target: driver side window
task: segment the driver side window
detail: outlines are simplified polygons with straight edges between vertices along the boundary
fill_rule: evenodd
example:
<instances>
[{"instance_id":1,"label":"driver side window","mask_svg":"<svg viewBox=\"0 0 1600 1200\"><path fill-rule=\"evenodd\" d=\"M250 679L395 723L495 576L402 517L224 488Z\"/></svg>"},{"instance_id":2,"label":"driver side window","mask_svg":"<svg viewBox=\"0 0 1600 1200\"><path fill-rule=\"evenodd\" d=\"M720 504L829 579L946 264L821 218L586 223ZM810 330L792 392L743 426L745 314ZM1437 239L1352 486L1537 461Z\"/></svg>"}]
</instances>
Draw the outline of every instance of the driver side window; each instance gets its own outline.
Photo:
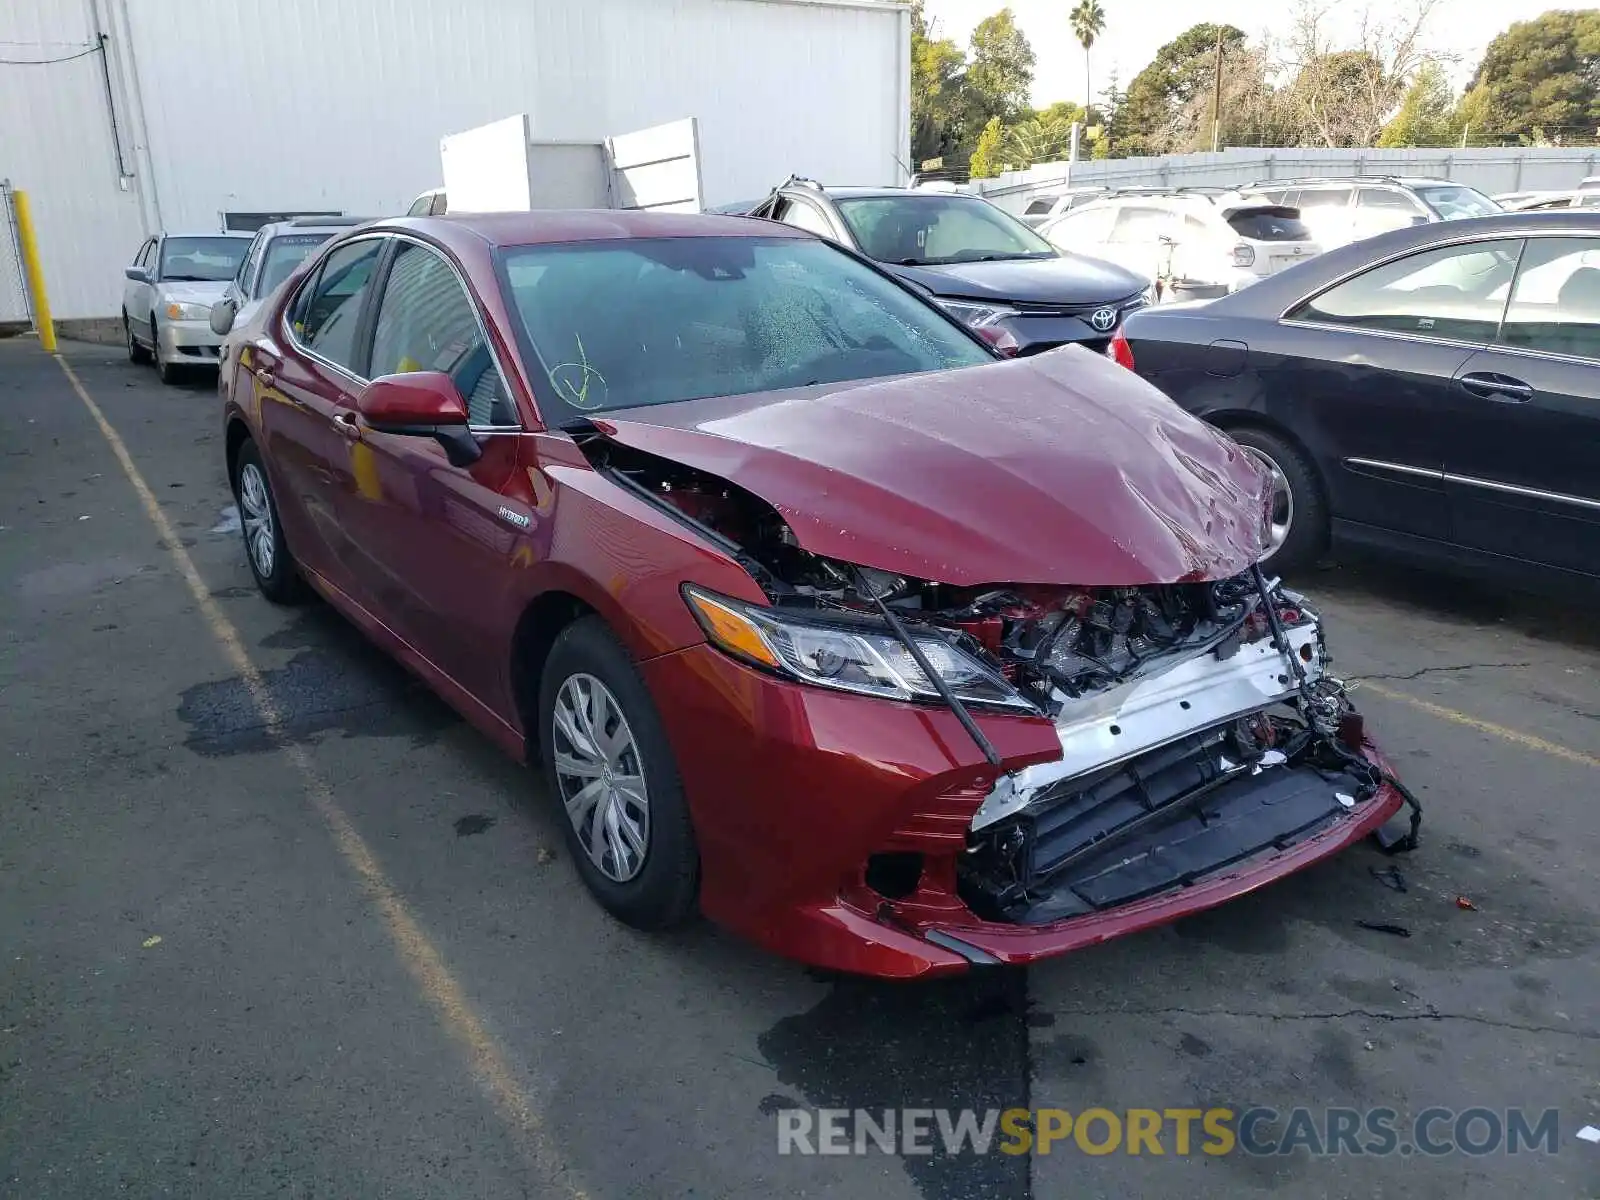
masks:
<instances>
[{"instance_id":1,"label":"driver side window","mask_svg":"<svg viewBox=\"0 0 1600 1200\"><path fill-rule=\"evenodd\" d=\"M1506 286L1515 269L1521 248L1520 239L1505 239L1444 247L1415 254L1372 268L1308 301L1289 313L1287 318L1478 343L1489 343L1498 331L1505 302Z\"/></svg>"}]
</instances>

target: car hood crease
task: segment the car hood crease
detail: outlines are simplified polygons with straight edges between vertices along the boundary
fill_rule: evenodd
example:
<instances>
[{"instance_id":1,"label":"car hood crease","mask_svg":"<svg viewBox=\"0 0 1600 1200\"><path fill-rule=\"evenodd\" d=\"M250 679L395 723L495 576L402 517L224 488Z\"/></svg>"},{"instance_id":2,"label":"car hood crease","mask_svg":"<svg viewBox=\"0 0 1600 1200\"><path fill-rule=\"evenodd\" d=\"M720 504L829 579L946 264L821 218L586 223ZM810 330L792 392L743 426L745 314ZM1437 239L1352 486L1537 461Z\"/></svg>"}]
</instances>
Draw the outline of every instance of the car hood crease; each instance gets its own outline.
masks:
<instances>
[{"instance_id":1,"label":"car hood crease","mask_svg":"<svg viewBox=\"0 0 1600 1200\"><path fill-rule=\"evenodd\" d=\"M755 395L711 398L597 415L599 427L616 442L711 473L769 502L789 524L799 544L811 553L954 586L997 582L1117 586L1222 578L1245 569L1261 555L1262 475L1236 445L1121 367L1073 346L1041 356L973 368Z\"/></svg>"}]
</instances>

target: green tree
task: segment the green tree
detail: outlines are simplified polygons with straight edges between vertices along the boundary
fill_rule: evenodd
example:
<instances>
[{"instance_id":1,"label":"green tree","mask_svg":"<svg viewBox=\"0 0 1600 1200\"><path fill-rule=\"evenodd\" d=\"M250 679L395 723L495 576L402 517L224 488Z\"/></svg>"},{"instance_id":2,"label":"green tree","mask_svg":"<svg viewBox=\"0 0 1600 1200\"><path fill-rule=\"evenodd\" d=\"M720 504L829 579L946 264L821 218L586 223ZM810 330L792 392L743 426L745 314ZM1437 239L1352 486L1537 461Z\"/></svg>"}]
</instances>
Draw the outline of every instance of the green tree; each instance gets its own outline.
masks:
<instances>
[{"instance_id":1,"label":"green tree","mask_svg":"<svg viewBox=\"0 0 1600 1200\"><path fill-rule=\"evenodd\" d=\"M922 0L915 0L911 16L911 109L913 165L951 153L955 150L962 137L960 105L962 76L965 68L965 55L954 40L935 37L923 10Z\"/></svg>"},{"instance_id":2,"label":"green tree","mask_svg":"<svg viewBox=\"0 0 1600 1200\"><path fill-rule=\"evenodd\" d=\"M1085 84L1085 111L1091 106L1093 96L1090 71L1090 51L1098 36L1104 31L1106 20L1104 11L1098 0L1080 0L1070 13L1071 29L1084 50L1086 75Z\"/></svg>"},{"instance_id":3,"label":"green tree","mask_svg":"<svg viewBox=\"0 0 1600 1200\"><path fill-rule=\"evenodd\" d=\"M1493 144L1491 101L1491 91L1487 86L1481 84L1469 88L1457 103L1452 122L1457 137L1464 146L1479 146Z\"/></svg>"},{"instance_id":4,"label":"green tree","mask_svg":"<svg viewBox=\"0 0 1600 1200\"><path fill-rule=\"evenodd\" d=\"M1376 143L1378 147L1391 148L1438 146L1454 143L1461 133L1456 118L1454 98L1443 69L1439 64L1429 61L1420 67L1405 95L1397 112L1385 125Z\"/></svg>"},{"instance_id":5,"label":"green tree","mask_svg":"<svg viewBox=\"0 0 1600 1200\"><path fill-rule=\"evenodd\" d=\"M1207 94L1213 83L1219 34L1226 63L1245 47L1246 35L1234 26L1203 23L1194 26L1160 48L1152 61L1134 78L1117 109L1115 141L1111 149L1116 156L1156 155L1193 148L1193 101ZM1209 148L1209 135L1204 144Z\"/></svg>"},{"instance_id":6,"label":"green tree","mask_svg":"<svg viewBox=\"0 0 1600 1200\"><path fill-rule=\"evenodd\" d=\"M1390 72L1383 60L1369 49L1345 49L1320 54L1303 62L1289 89L1300 118L1303 139L1329 148L1373 146L1387 118L1401 98L1404 80Z\"/></svg>"},{"instance_id":7,"label":"green tree","mask_svg":"<svg viewBox=\"0 0 1600 1200\"><path fill-rule=\"evenodd\" d=\"M994 116L985 124L970 158L969 171L971 178L988 178L1000 175L1003 165L1000 160L1005 134L1005 130L1000 117Z\"/></svg>"},{"instance_id":8,"label":"green tree","mask_svg":"<svg viewBox=\"0 0 1600 1200\"><path fill-rule=\"evenodd\" d=\"M1479 102L1486 108L1484 134L1502 140L1533 141L1538 130L1553 140L1592 136L1600 125L1600 10L1552 10L1531 21L1516 22L1490 42L1473 78L1469 92L1485 89Z\"/></svg>"},{"instance_id":9,"label":"green tree","mask_svg":"<svg viewBox=\"0 0 1600 1200\"><path fill-rule=\"evenodd\" d=\"M1013 123L1026 115L1036 57L1027 39L1018 26L1011 8L1004 8L977 24L972 35L969 63L962 81L963 115L966 133L985 129L992 118L999 117L1003 125Z\"/></svg>"}]
</instances>

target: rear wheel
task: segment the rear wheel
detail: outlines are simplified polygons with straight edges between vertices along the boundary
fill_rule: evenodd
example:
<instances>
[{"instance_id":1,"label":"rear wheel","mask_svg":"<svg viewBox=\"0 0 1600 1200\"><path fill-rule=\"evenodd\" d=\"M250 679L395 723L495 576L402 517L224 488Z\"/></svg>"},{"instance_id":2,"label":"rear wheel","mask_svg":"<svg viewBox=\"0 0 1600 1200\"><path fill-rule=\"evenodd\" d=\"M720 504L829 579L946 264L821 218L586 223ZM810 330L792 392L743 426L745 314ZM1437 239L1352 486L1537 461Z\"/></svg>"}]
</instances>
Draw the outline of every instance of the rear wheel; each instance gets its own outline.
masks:
<instances>
[{"instance_id":1,"label":"rear wheel","mask_svg":"<svg viewBox=\"0 0 1600 1200\"><path fill-rule=\"evenodd\" d=\"M259 589L270 601L280 604L296 603L306 598L308 589L286 544L267 473L254 442L247 439L239 448L235 474L235 492L249 566Z\"/></svg>"},{"instance_id":2,"label":"rear wheel","mask_svg":"<svg viewBox=\"0 0 1600 1200\"><path fill-rule=\"evenodd\" d=\"M150 352L135 338L128 315L125 310L122 316L124 327L127 352L129 362L138 365L148 364L150 360Z\"/></svg>"},{"instance_id":3,"label":"rear wheel","mask_svg":"<svg viewBox=\"0 0 1600 1200\"><path fill-rule=\"evenodd\" d=\"M641 929L663 929L682 923L694 913L698 881L698 851L671 746L650 696L628 653L600 618L591 616L570 624L555 640L541 679L538 716L545 779L549 792L563 804L565 841L585 885L606 909L623 922Z\"/></svg>"},{"instance_id":4,"label":"rear wheel","mask_svg":"<svg viewBox=\"0 0 1600 1200\"><path fill-rule=\"evenodd\" d=\"M1271 532L1262 562L1279 572L1293 572L1313 565L1327 547L1331 520L1318 471L1299 448L1275 433L1247 425L1226 431L1271 478L1273 510Z\"/></svg>"}]
</instances>

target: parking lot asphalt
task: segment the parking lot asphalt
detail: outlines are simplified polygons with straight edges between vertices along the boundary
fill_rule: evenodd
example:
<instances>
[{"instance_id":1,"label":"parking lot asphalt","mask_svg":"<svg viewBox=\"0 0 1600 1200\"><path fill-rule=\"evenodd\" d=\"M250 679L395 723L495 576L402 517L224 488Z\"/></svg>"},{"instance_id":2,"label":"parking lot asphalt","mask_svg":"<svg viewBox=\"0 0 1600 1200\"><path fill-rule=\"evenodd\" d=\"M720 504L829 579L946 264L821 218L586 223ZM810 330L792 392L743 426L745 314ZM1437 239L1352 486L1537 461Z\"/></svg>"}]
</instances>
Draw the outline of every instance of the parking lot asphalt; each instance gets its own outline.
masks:
<instances>
[{"instance_id":1,"label":"parking lot asphalt","mask_svg":"<svg viewBox=\"0 0 1600 1200\"><path fill-rule=\"evenodd\" d=\"M1521 597L1386 564L1342 564L1297 581L1328 617L1332 647L1374 734L1428 810L1422 850L1395 861L1366 846L1211 913L1032 968L921 986L830 979L773 958L703 924L669 937L642 935L613 923L581 890L540 787L323 605L275 609L254 592L227 495L213 379L168 388L112 350L69 344L60 363L21 338L0 345L0 969L0 1197L591 1197L1081 1198L1250 1196L1565 1197L1600 1195L1600 1147L1575 1136L1600 1120L1600 640L1590 607ZM1274 1108L1257 1133L1270 1141L1299 1107L1395 1108L1400 1128L1424 1108L1560 1110L1556 1153L1339 1156L1177 1153L1088 1153L1070 1139L1031 1155L779 1156L777 1126L784 1108ZM1375 876L1397 864L1404 893Z\"/></svg>"}]
</instances>

